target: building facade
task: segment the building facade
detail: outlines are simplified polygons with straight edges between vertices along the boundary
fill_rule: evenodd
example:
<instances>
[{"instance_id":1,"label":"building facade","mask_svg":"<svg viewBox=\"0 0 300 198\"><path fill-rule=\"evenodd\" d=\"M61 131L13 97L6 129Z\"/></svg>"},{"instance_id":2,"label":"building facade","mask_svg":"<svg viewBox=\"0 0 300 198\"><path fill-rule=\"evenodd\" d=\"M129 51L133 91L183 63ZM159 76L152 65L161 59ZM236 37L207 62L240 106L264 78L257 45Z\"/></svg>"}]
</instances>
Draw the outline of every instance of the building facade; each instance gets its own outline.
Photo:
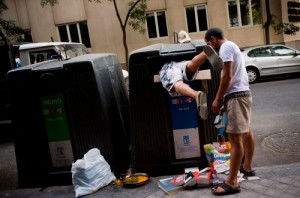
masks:
<instances>
[{"instance_id":1,"label":"building facade","mask_svg":"<svg viewBox=\"0 0 300 198\"><path fill-rule=\"evenodd\" d=\"M266 11L265 0L149 0L148 4L147 17L145 25L146 30L145 34L141 34L127 26L127 41L129 52L139 48L158 43L174 43L174 33L184 29L192 39L203 39L207 29L214 27L222 28L226 38L235 42L241 47L261 45L266 44L264 24L267 20ZM122 38L122 32L112 2L103 0L102 3L86 0L58 0L59 3L52 7L48 6L41 7L40 0L10 0L5 2L9 9L3 13L2 18L15 21L16 25L27 31L29 37L34 42L46 42L57 41L82 42L95 53L116 53L121 63L125 63L125 55ZM270 0L270 10L272 15L278 20L287 23L292 23L300 27L300 4L299 0ZM281 43L300 50L300 31L295 35L276 34L272 27L270 29L270 43ZM119 9L121 18L124 20L128 10L128 2L131 0L117 0L117 4Z\"/></svg>"}]
</instances>

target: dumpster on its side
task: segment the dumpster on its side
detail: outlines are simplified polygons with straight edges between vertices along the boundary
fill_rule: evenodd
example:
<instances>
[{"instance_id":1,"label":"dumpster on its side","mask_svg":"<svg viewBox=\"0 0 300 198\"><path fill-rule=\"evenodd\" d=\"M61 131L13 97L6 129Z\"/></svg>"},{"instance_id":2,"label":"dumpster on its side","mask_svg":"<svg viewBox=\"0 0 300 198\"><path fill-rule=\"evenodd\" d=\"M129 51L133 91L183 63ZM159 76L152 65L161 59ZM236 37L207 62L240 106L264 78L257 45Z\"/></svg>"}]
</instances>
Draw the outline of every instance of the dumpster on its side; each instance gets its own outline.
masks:
<instances>
[{"instance_id":1,"label":"dumpster on its side","mask_svg":"<svg viewBox=\"0 0 300 198\"><path fill-rule=\"evenodd\" d=\"M127 170L130 162L129 143L129 100L120 64L115 54L88 54L65 61L53 60L11 70L8 74L8 80L10 99L12 110L12 119L15 135L15 149L18 173L19 187L40 187L52 185L72 185L71 170L72 163L81 158L92 148L98 148L116 176Z\"/></svg>"}]
</instances>

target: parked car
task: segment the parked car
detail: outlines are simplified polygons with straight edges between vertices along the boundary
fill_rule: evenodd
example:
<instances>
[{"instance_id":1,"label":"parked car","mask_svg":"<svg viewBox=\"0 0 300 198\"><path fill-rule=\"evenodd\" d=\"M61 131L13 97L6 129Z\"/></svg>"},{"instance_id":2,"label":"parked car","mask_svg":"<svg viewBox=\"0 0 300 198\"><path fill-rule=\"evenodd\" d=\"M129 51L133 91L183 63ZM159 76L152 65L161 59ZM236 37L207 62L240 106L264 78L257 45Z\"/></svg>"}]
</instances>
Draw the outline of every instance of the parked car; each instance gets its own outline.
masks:
<instances>
[{"instance_id":1,"label":"parked car","mask_svg":"<svg viewBox=\"0 0 300 198\"><path fill-rule=\"evenodd\" d=\"M24 66L36 63L54 59L58 59L65 60L78 56L91 53L83 44L79 43L56 42L39 42L41 43L36 43L24 44L19 46L19 54L21 65L22 66Z\"/></svg>"},{"instance_id":2,"label":"parked car","mask_svg":"<svg viewBox=\"0 0 300 198\"><path fill-rule=\"evenodd\" d=\"M92 53L91 51L84 46L84 44L80 43L58 42L41 42L37 43L33 43L23 44L18 46L20 61L20 66L24 66L36 63L55 59L66 60L75 57L83 55ZM128 79L128 72L124 69L122 70L125 81L129 80Z\"/></svg>"},{"instance_id":3,"label":"parked car","mask_svg":"<svg viewBox=\"0 0 300 198\"><path fill-rule=\"evenodd\" d=\"M289 73L300 72L300 51L284 45L266 45L262 46L241 49L244 56L249 80L250 84L258 81L260 77L264 76L268 76Z\"/></svg>"}]
</instances>

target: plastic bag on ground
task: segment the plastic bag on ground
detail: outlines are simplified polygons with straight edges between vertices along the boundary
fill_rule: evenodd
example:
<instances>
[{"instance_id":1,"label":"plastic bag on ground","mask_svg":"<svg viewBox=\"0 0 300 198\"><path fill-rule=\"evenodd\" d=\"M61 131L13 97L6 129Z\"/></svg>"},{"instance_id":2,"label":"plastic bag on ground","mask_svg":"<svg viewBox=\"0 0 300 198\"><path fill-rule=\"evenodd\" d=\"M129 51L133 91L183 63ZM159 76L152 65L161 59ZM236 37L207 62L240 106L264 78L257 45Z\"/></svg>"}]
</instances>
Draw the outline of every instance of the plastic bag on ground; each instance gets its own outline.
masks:
<instances>
[{"instance_id":1,"label":"plastic bag on ground","mask_svg":"<svg viewBox=\"0 0 300 198\"><path fill-rule=\"evenodd\" d=\"M72 171L72 181L74 188L75 193L75 197L78 197L96 192L101 188L107 185L116 180L116 178L112 172L111 173L110 165L105 161L104 157L100 154L100 150L96 148L93 148L86 153L83 158L78 160L72 164L71 173Z\"/></svg>"}]
</instances>

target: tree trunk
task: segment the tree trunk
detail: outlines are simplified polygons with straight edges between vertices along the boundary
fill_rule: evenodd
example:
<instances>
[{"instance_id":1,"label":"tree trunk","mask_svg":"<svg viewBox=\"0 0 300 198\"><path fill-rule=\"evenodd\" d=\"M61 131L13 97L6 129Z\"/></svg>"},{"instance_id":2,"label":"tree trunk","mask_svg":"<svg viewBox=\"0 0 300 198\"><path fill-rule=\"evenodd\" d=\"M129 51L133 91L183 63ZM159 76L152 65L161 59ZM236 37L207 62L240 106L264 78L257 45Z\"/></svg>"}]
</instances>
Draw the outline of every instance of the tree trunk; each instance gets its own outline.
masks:
<instances>
[{"instance_id":1,"label":"tree trunk","mask_svg":"<svg viewBox=\"0 0 300 198\"><path fill-rule=\"evenodd\" d=\"M116 0L113 0L114 6L116 13L120 26L122 30L123 36L123 44L125 51L125 58L126 66L125 66L128 71L128 49L126 37L127 37L126 33L126 29L127 21L129 16L130 10L128 13L125 21L124 24L122 22L116 2Z\"/></svg>"},{"instance_id":2,"label":"tree trunk","mask_svg":"<svg viewBox=\"0 0 300 198\"><path fill-rule=\"evenodd\" d=\"M124 69L128 70L128 55L129 57L128 52L128 47L127 42L126 38L127 40L126 28L124 28L126 27L122 28L123 34L123 44L125 51L125 59L126 67L125 65L126 68Z\"/></svg>"},{"instance_id":3,"label":"tree trunk","mask_svg":"<svg viewBox=\"0 0 300 198\"><path fill-rule=\"evenodd\" d=\"M267 20L265 24L264 23L265 31L265 36L266 44L270 44L270 27L272 19L272 16L270 12L270 7L269 0L264 1L266 2L266 6Z\"/></svg>"}]
</instances>

